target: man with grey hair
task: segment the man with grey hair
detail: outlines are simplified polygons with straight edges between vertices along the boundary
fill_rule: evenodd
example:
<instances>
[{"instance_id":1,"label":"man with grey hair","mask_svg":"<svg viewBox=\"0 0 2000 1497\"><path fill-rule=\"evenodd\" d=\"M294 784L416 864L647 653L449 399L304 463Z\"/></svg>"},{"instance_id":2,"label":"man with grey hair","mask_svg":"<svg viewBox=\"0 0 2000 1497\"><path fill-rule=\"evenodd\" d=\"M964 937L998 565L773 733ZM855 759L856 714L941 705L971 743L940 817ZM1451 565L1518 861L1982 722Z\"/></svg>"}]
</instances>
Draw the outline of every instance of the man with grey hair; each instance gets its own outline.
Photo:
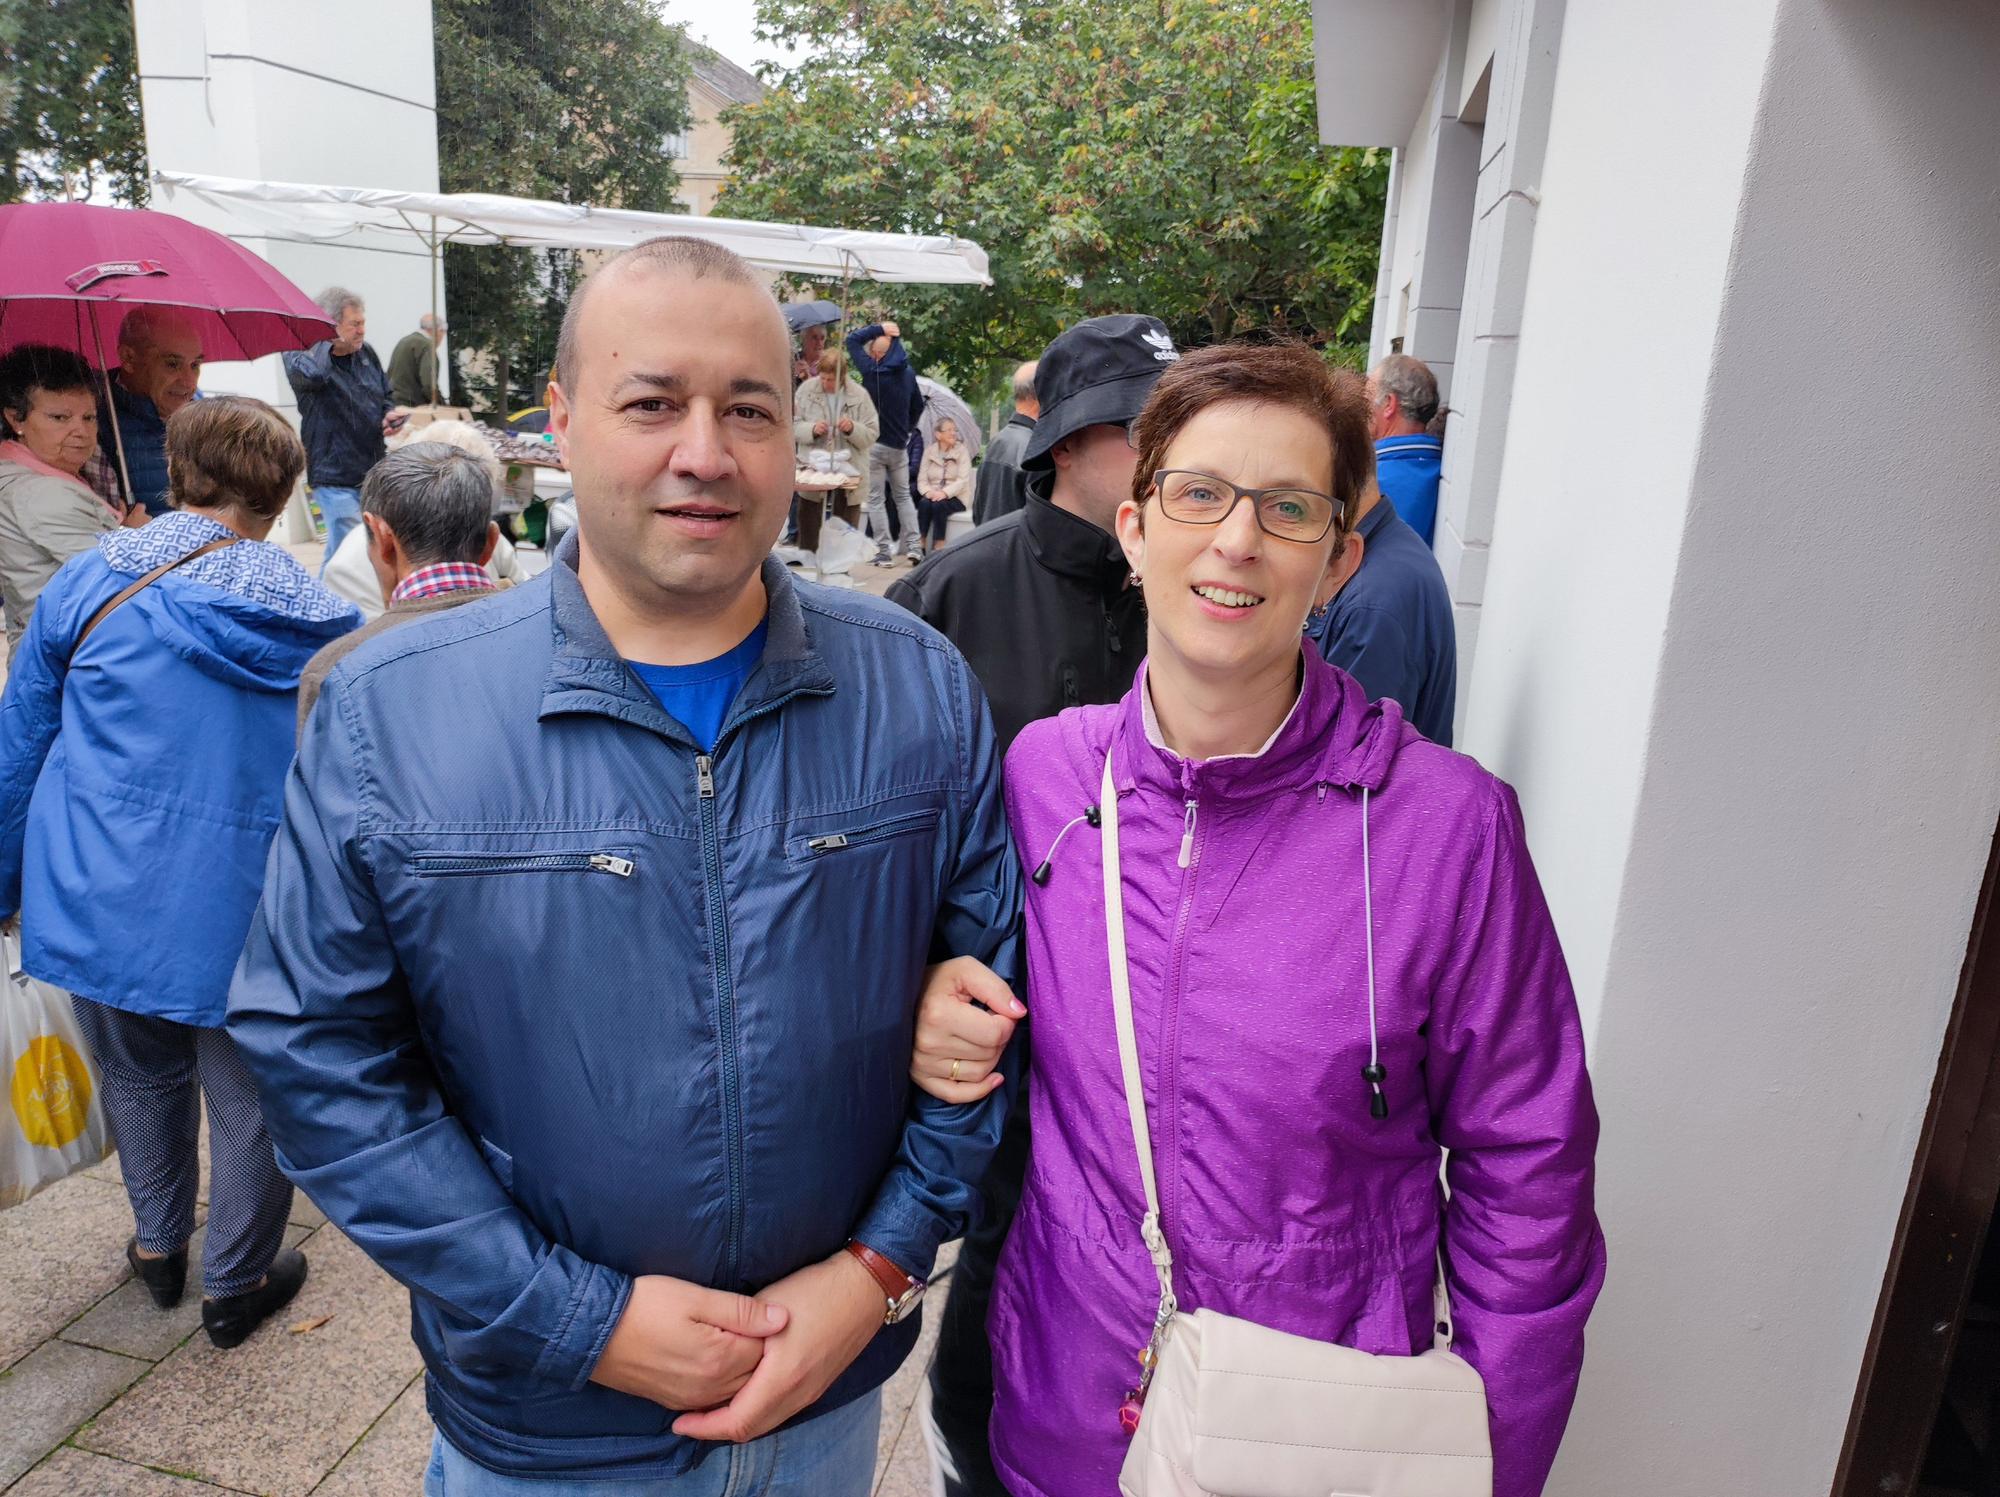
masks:
<instances>
[{"instance_id":1,"label":"man with grey hair","mask_svg":"<svg viewBox=\"0 0 2000 1497\"><path fill-rule=\"evenodd\" d=\"M387 610L367 625L324 646L305 667L300 684L298 720L302 731L328 673L360 645L397 625L480 598L495 590L495 581L486 569L501 535L490 517L499 476L497 462L443 442L416 442L389 454L369 472L361 488L362 521L367 534L369 555Z\"/></svg>"},{"instance_id":2,"label":"man with grey hair","mask_svg":"<svg viewBox=\"0 0 2000 1497\"><path fill-rule=\"evenodd\" d=\"M1427 546L1433 543L1442 456L1442 439L1426 430L1439 412L1439 388L1433 372L1420 360L1407 354L1391 354L1381 361L1369 377L1369 391L1374 404L1374 432L1379 487L1399 515Z\"/></svg>"},{"instance_id":3,"label":"man with grey hair","mask_svg":"<svg viewBox=\"0 0 2000 1497\"><path fill-rule=\"evenodd\" d=\"M445 320L432 312L420 315L418 329L405 335L394 347L388 369L391 396L400 406L415 406L434 403L437 397L439 358L439 349L447 330Z\"/></svg>"},{"instance_id":4,"label":"man with grey hair","mask_svg":"<svg viewBox=\"0 0 2000 1497\"><path fill-rule=\"evenodd\" d=\"M279 1161L355 1244L408 1288L436 1434L424 1491L454 1497L547 1497L548 1493L864 1497L873 1489L883 1384L917 1341L916 1310L940 1245L965 1230L1008 1103L990 1091L953 1105L912 1089L908 1075L918 1003L926 987L969 991L1014 1013L1022 880L1006 827L993 722L967 663L939 635L884 600L798 581L772 556L795 477L790 342L775 299L748 264L715 244L670 237L612 258L570 299L550 393L550 428L572 475L579 519L541 576L484 602L398 627L333 668L301 737L256 916L230 994L229 1032L257 1074Z\"/></svg>"},{"instance_id":5,"label":"man with grey hair","mask_svg":"<svg viewBox=\"0 0 2000 1497\"><path fill-rule=\"evenodd\" d=\"M360 295L337 285L322 291L314 300L335 327L335 336L304 350L282 354L285 371L297 401L307 459L307 482L326 525L325 557L329 560L360 517L360 484L384 453L384 434L400 426L409 413L392 399L384 370L374 350L365 342L365 305Z\"/></svg>"},{"instance_id":6,"label":"man with grey hair","mask_svg":"<svg viewBox=\"0 0 2000 1497\"><path fill-rule=\"evenodd\" d=\"M1023 508L1027 500L1027 475L1021 464L1041 408L1035 390L1036 362L1031 361L1018 365L1012 376L1013 416L989 444L979 468L972 515L976 526Z\"/></svg>"}]
</instances>

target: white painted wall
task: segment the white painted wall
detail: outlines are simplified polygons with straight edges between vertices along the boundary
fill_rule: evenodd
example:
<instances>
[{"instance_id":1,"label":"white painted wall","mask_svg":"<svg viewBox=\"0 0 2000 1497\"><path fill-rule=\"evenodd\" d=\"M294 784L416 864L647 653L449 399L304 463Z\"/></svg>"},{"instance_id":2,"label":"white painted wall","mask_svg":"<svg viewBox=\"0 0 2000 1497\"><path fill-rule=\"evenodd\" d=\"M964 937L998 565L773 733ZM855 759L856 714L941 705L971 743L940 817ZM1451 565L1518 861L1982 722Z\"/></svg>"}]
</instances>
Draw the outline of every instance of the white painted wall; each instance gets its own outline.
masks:
<instances>
[{"instance_id":1,"label":"white painted wall","mask_svg":"<svg viewBox=\"0 0 2000 1497\"><path fill-rule=\"evenodd\" d=\"M430 0L346 0L335 6L312 0L133 0L148 153L156 168L251 178L435 192L439 188ZM393 346L432 304L430 261L421 251L311 245L260 237L243 240L310 295L336 281L360 293L368 304L369 340L386 365ZM204 373L205 388L253 394L289 410L294 403L275 356L249 364L211 365ZM183 197L163 208L205 222L202 206Z\"/></svg>"},{"instance_id":2,"label":"white painted wall","mask_svg":"<svg viewBox=\"0 0 2000 1497\"><path fill-rule=\"evenodd\" d=\"M2000 448L2000 275L1990 206L2000 195L2000 32L1981 0L1930 0L1889 11L1867 0L1598 0L1567 15L1465 747L1520 787L1536 855L1580 991L1604 1123L1599 1200L1611 1246L1610 1282L1592 1325L1583 1392L1549 1497L1820 1497L1828 1490L2000 804L2000 510L1991 497Z\"/></svg>"},{"instance_id":3,"label":"white painted wall","mask_svg":"<svg viewBox=\"0 0 2000 1497\"><path fill-rule=\"evenodd\" d=\"M1566 0L1479 0L1471 14L1465 71L1490 70L1465 281L1449 400L1450 410L1434 547L1452 596L1457 634L1460 732L1469 691L1506 439Z\"/></svg>"}]
</instances>

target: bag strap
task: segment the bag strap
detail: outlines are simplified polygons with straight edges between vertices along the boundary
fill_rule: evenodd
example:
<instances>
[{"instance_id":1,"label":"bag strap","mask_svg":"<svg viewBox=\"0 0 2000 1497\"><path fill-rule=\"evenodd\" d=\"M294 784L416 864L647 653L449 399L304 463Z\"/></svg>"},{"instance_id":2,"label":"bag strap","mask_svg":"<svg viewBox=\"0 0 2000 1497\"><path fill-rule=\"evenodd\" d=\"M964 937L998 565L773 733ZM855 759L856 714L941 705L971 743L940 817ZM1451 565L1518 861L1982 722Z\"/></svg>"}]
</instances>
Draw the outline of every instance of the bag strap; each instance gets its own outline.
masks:
<instances>
[{"instance_id":1,"label":"bag strap","mask_svg":"<svg viewBox=\"0 0 2000 1497\"><path fill-rule=\"evenodd\" d=\"M1172 1279L1172 1256L1159 1223L1160 1210L1152 1145L1144 1101L1132 1010L1123 905L1116 788L1111 754L1107 750L1100 795L1103 879L1109 966L1115 1024L1128 1114L1139 1162L1147 1208L1140 1229L1158 1277L1160 1298L1151 1340L1141 1355L1142 1379L1138 1394L1142 1397L1154 1369L1167 1327L1178 1310Z\"/></svg>"},{"instance_id":2,"label":"bag strap","mask_svg":"<svg viewBox=\"0 0 2000 1497\"><path fill-rule=\"evenodd\" d=\"M1156 1176L1133 1021L1124 917L1116 787L1111 753L1106 753L1099 803L1108 953L1114 1015L1128 1114L1139 1161L1147 1208L1140 1229L1160 1281L1161 1300L1152 1343L1142 1358L1148 1378L1167 1324L1178 1311L1172 1283L1172 1256L1161 1229ZM1448 1350L1454 1335L1440 1241L1433 1287L1434 1349ZM1368 981L1371 1016L1375 1002L1372 942L1372 893L1366 893L1369 954ZM1364 841L1366 837L1366 810L1364 801Z\"/></svg>"},{"instance_id":3,"label":"bag strap","mask_svg":"<svg viewBox=\"0 0 2000 1497\"><path fill-rule=\"evenodd\" d=\"M161 565L147 572L113 596L91 616L72 646L70 656L72 661L86 639L109 614L167 574L205 555L237 544L241 537L232 536L211 541L175 560Z\"/></svg>"}]
</instances>

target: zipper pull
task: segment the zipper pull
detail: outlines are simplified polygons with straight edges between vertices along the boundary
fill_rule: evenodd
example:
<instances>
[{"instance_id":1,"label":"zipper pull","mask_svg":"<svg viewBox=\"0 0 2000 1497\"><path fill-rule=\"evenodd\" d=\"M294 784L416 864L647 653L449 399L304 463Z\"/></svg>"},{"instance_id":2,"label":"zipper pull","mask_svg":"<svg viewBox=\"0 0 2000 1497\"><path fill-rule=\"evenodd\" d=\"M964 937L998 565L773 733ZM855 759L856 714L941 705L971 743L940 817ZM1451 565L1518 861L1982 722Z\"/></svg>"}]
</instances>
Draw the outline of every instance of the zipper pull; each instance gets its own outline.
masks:
<instances>
[{"instance_id":1,"label":"zipper pull","mask_svg":"<svg viewBox=\"0 0 2000 1497\"><path fill-rule=\"evenodd\" d=\"M1191 799L1186 802L1183 838L1180 844L1178 862L1179 868L1186 869L1190 863L1196 827L1197 811L1197 802Z\"/></svg>"},{"instance_id":2,"label":"zipper pull","mask_svg":"<svg viewBox=\"0 0 2000 1497\"><path fill-rule=\"evenodd\" d=\"M712 760L707 754L697 756L698 784L699 799L714 799L715 789L712 768Z\"/></svg>"},{"instance_id":3,"label":"zipper pull","mask_svg":"<svg viewBox=\"0 0 2000 1497\"><path fill-rule=\"evenodd\" d=\"M635 865L632 860L608 854L599 853L591 856L590 865L592 870L613 874L622 878L628 878L634 873Z\"/></svg>"}]
</instances>

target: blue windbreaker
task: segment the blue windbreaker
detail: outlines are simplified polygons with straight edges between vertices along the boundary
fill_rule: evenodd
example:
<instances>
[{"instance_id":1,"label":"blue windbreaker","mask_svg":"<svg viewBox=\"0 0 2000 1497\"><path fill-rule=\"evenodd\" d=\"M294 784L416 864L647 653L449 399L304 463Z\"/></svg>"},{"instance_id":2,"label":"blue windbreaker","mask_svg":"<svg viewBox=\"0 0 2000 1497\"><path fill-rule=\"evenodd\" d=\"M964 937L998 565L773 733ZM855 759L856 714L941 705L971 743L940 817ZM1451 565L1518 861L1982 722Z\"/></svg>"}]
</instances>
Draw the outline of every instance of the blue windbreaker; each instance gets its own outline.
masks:
<instances>
[{"instance_id":1,"label":"blue windbreaker","mask_svg":"<svg viewBox=\"0 0 2000 1497\"><path fill-rule=\"evenodd\" d=\"M965 953L1015 975L1021 886L1000 801L996 743L983 695L957 651L893 603L798 582L767 561L768 645L706 755L616 653L581 591L570 537L542 578L372 639L333 670L304 732L259 911L231 993L230 1030L258 1074L281 1165L343 1231L409 1288L433 1417L450 1440L483 1465L513 1473L678 1474L705 1449L670 1432L674 1412L587 1381L639 1274L662 1274L729 1291L752 1292L859 1239L918 1275L968 1222L1007 1102L951 1107L915 1092L906 1079L925 964ZM853 1399L886 1380L916 1339L915 1318L883 1330L805 1419Z\"/></svg>"},{"instance_id":2,"label":"blue windbreaker","mask_svg":"<svg viewBox=\"0 0 2000 1497\"><path fill-rule=\"evenodd\" d=\"M78 650L74 642L97 609L141 574L231 533L205 515L182 511L107 536L62 567L40 595L0 703L0 905L22 914L23 962L28 973L84 997L133 1012L211 1028L222 1024L230 978L258 899L291 756L299 675L317 649L361 623L354 606L327 592L280 546L244 541L167 574L109 615Z\"/></svg>"}]
</instances>

